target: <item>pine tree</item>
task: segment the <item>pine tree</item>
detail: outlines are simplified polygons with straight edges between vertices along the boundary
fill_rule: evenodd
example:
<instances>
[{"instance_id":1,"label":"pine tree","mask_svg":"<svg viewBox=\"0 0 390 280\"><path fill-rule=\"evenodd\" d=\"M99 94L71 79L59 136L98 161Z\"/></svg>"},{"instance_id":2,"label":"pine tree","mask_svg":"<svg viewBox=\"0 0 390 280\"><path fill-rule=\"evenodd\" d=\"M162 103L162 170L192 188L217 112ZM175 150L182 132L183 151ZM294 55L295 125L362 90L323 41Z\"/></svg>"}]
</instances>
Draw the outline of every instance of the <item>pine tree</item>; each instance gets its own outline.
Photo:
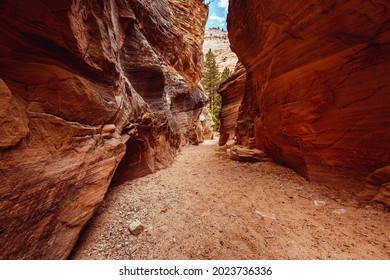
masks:
<instances>
[{"instance_id":1,"label":"pine tree","mask_svg":"<svg viewBox=\"0 0 390 280\"><path fill-rule=\"evenodd\" d=\"M203 77L202 82L204 87L208 94L210 101L209 109L211 114L214 116L214 119L217 119L221 108L221 96L217 93L217 89L220 84L220 74L217 65L216 61L215 56L210 48L206 55L205 60ZM215 130L219 130L219 123L217 122L214 128Z\"/></svg>"},{"instance_id":2,"label":"pine tree","mask_svg":"<svg viewBox=\"0 0 390 280\"><path fill-rule=\"evenodd\" d=\"M206 90L206 91L211 92L217 88L219 81L219 71L216 62L215 56L211 50L210 48L207 54L206 53L204 68L203 77L202 81L203 85Z\"/></svg>"},{"instance_id":3,"label":"pine tree","mask_svg":"<svg viewBox=\"0 0 390 280\"><path fill-rule=\"evenodd\" d=\"M230 73L231 73L229 68L225 67L221 75L221 83L222 83L227 80L230 75Z\"/></svg>"}]
</instances>

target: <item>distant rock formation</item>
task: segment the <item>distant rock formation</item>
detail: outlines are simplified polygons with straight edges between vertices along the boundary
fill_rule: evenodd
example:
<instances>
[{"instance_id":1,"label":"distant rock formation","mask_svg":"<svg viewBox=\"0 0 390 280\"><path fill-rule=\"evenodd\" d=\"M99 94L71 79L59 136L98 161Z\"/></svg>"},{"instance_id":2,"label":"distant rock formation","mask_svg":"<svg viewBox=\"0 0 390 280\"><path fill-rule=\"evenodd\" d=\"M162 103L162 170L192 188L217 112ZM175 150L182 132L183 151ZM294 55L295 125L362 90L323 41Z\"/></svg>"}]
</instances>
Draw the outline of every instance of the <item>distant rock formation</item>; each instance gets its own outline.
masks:
<instances>
[{"instance_id":1,"label":"distant rock formation","mask_svg":"<svg viewBox=\"0 0 390 280\"><path fill-rule=\"evenodd\" d=\"M233 126L232 121L237 116L235 135L239 144L257 146L274 159L291 167L311 180L321 182L361 188L365 185L365 177L370 176L369 185L377 185L377 199L390 204L388 186L390 179L388 168L390 161L390 103L389 80L390 58L389 2L356 0L342 1L317 1L289 0L263 1L249 0L245 1L230 1L228 20L229 34L232 48L246 69L246 80L244 85L243 75L236 75L238 80L225 82L220 91L225 100L222 115L223 128L230 134ZM233 114L233 108L237 108L240 89L242 100L239 111Z\"/></svg>"},{"instance_id":2,"label":"distant rock formation","mask_svg":"<svg viewBox=\"0 0 390 280\"><path fill-rule=\"evenodd\" d=\"M170 164L179 146L188 143L190 138L198 142L196 130L202 110L207 99L199 85L201 76L203 35L207 16L207 7L199 1L160 0L156 1L125 0L103 1L82 0L39 1L4 0L0 2L0 136L0 259L65 259L71 251L83 226L91 217L107 191L113 177L116 183L152 172Z\"/></svg>"},{"instance_id":3,"label":"distant rock formation","mask_svg":"<svg viewBox=\"0 0 390 280\"><path fill-rule=\"evenodd\" d=\"M226 66L232 73L238 60L236 55L230 48L230 44L227 32L215 28L211 28L213 29L206 30L205 35L203 47L203 51L205 55L210 48L215 55L219 71L222 72Z\"/></svg>"}]
</instances>

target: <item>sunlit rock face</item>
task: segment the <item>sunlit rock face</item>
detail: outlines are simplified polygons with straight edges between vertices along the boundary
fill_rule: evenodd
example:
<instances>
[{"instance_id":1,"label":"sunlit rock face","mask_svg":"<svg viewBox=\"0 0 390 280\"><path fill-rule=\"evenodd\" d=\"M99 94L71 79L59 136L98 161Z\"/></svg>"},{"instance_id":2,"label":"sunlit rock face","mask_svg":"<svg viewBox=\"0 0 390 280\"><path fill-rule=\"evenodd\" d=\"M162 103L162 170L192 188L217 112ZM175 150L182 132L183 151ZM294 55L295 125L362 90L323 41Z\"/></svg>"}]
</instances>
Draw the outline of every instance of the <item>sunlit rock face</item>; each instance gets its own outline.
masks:
<instances>
[{"instance_id":1,"label":"sunlit rock face","mask_svg":"<svg viewBox=\"0 0 390 280\"><path fill-rule=\"evenodd\" d=\"M274 159L291 167L311 180L339 185L364 187L366 177L373 173L370 178L376 178L375 174L380 174L381 179L377 186L378 199L389 204L388 191L389 174L385 168L390 163L390 101L389 84L390 52L389 1L368 1L360 0L338 1L320 1L286 0L266 1L249 0L245 1L230 1L228 20L229 37L232 49L246 68L246 79L239 110L244 113L238 117L236 136L241 144L248 145L253 142L256 147L265 151Z\"/></svg>"},{"instance_id":2,"label":"sunlit rock face","mask_svg":"<svg viewBox=\"0 0 390 280\"><path fill-rule=\"evenodd\" d=\"M237 61L237 57L235 53L230 50L230 44L227 32L214 28L212 28L205 31L205 34L203 48L203 52L206 54L210 49L215 56L216 61L219 71L222 73L226 66L232 73L234 71Z\"/></svg>"},{"instance_id":3,"label":"sunlit rock face","mask_svg":"<svg viewBox=\"0 0 390 280\"><path fill-rule=\"evenodd\" d=\"M234 71L226 81L219 86L218 92L222 98L222 105L221 112L219 116L220 122L220 131L219 145L225 145L229 139L232 139L235 135L235 131L236 126L239 126L242 121L239 121L239 115L244 117L248 114L245 112L241 112L240 107L243 97L245 89L246 77L246 71L243 65L239 62L238 62Z\"/></svg>"},{"instance_id":4,"label":"sunlit rock face","mask_svg":"<svg viewBox=\"0 0 390 280\"><path fill-rule=\"evenodd\" d=\"M203 33L208 9L199 1L181 1L167 0L151 1L133 0L93 1L6 0L0 2L0 106L0 259L65 259L72 249L82 228L91 217L104 196L113 178L116 183L152 172L170 164L180 145L189 143L190 137L196 137L195 129L207 98L198 85L201 77Z\"/></svg>"}]
</instances>

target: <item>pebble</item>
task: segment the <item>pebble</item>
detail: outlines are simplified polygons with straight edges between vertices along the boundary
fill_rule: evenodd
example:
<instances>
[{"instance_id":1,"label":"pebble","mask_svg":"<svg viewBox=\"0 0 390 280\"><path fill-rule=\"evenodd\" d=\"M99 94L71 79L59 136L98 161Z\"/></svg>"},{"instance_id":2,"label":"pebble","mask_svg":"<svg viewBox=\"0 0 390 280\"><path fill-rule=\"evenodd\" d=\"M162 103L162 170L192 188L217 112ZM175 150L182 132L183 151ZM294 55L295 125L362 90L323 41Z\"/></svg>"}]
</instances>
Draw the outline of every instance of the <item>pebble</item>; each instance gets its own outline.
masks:
<instances>
[{"instance_id":1,"label":"pebble","mask_svg":"<svg viewBox=\"0 0 390 280\"><path fill-rule=\"evenodd\" d=\"M326 202L325 201L315 200L314 201L314 205L317 206L325 206L326 204Z\"/></svg>"},{"instance_id":2,"label":"pebble","mask_svg":"<svg viewBox=\"0 0 390 280\"><path fill-rule=\"evenodd\" d=\"M332 212L337 214L340 215L344 214L348 211L345 209L344 209L340 208L342 209L336 209Z\"/></svg>"},{"instance_id":3,"label":"pebble","mask_svg":"<svg viewBox=\"0 0 390 280\"><path fill-rule=\"evenodd\" d=\"M136 236L137 236L142 232L143 232L145 228L139 220L135 220L135 221L131 223L129 228L131 233Z\"/></svg>"},{"instance_id":4,"label":"pebble","mask_svg":"<svg viewBox=\"0 0 390 280\"><path fill-rule=\"evenodd\" d=\"M256 212L255 210L256 214L260 215L260 216L269 218L275 220L276 220L276 215L272 213L270 214L269 214L256 210Z\"/></svg>"}]
</instances>

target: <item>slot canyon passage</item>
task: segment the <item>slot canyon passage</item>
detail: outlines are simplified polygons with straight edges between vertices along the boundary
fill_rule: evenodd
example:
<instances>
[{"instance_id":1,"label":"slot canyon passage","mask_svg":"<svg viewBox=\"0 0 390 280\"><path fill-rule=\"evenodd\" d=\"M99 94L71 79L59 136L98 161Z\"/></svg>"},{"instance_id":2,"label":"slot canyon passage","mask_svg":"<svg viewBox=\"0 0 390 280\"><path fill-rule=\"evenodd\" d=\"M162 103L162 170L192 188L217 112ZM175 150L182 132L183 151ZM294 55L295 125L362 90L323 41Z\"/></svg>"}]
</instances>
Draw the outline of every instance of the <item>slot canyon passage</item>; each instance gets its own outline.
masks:
<instances>
[{"instance_id":1,"label":"slot canyon passage","mask_svg":"<svg viewBox=\"0 0 390 280\"><path fill-rule=\"evenodd\" d=\"M208 7L202 0L30 0L2 0L0 4L0 259L390 259L390 13L388 0L317 1L313 0L230 0L227 18L229 43L238 60L235 70L217 89L222 99L219 133L211 140L208 92L202 85L203 53ZM226 41L225 35L218 35L219 39ZM138 220L142 227L133 226Z\"/></svg>"}]
</instances>

